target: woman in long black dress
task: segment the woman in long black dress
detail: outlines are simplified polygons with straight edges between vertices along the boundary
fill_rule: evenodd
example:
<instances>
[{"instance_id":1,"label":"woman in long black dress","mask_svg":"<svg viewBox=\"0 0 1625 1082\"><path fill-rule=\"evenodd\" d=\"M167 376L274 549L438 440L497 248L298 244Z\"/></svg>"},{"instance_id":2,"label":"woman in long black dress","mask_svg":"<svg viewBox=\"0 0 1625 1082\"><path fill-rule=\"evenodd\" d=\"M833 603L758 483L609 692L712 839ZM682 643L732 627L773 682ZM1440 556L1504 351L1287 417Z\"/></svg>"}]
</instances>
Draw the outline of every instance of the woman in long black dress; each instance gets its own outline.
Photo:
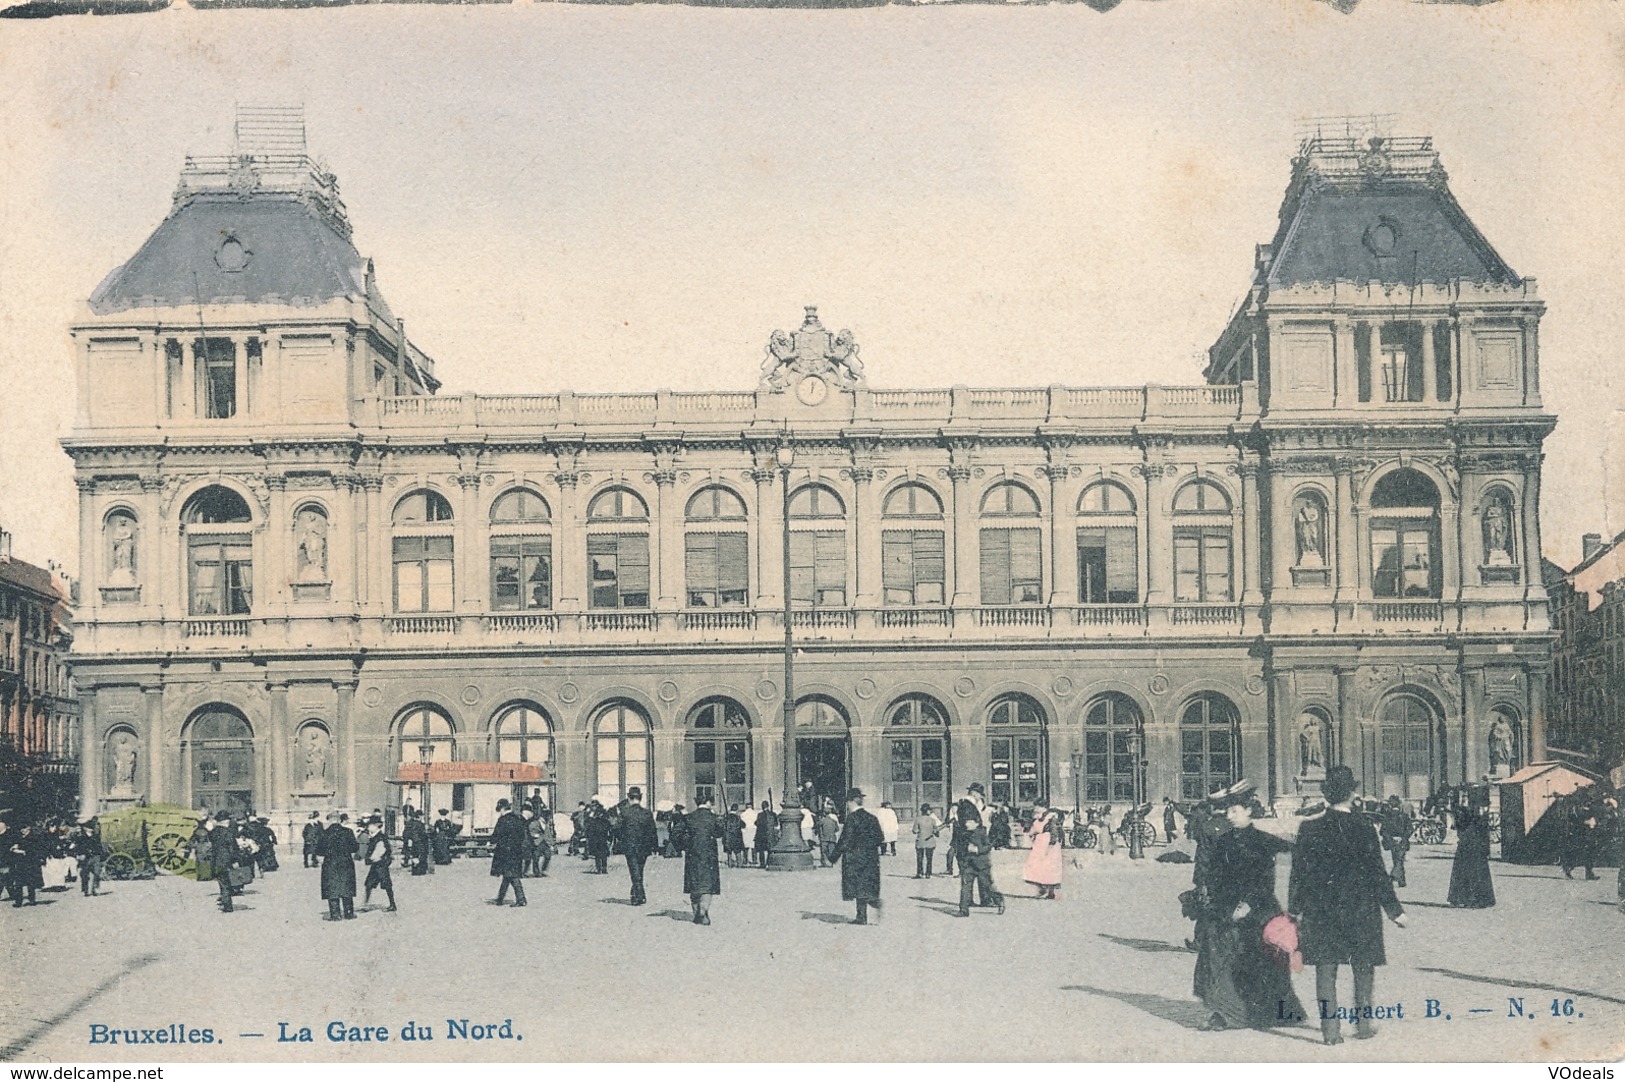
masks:
<instances>
[{"instance_id":1,"label":"woman in long black dress","mask_svg":"<svg viewBox=\"0 0 1625 1082\"><path fill-rule=\"evenodd\" d=\"M1255 788L1243 781L1218 797L1231 829L1214 839L1210 871L1208 909L1199 948L1197 992L1210 1013L1209 1028L1267 1028L1305 1018L1304 1010L1292 989L1289 972L1263 945L1263 925L1283 911L1275 892L1275 864L1277 855L1290 850L1290 843L1255 829L1247 804Z\"/></svg>"},{"instance_id":2,"label":"woman in long black dress","mask_svg":"<svg viewBox=\"0 0 1625 1082\"><path fill-rule=\"evenodd\" d=\"M1486 908L1495 906L1495 896L1489 865L1491 843L1488 809L1465 803L1457 808L1455 815L1457 842L1447 900L1451 907Z\"/></svg>"}]
</instances>

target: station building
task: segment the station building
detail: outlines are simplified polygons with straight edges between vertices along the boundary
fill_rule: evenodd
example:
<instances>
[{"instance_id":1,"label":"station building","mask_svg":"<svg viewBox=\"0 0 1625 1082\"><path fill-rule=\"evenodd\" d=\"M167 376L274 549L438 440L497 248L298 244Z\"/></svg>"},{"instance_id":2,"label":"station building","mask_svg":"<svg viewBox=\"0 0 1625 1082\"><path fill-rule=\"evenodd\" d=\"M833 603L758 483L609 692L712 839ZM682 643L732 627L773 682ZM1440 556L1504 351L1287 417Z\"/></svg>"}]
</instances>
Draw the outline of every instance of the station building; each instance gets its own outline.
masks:
<instances>
[{"instance_id":1,"label":"station building","mask_svg":"<svg viewBox=\"0 0 1625 1082\"><path fill-rule=\"evenodd\" d=\"M1245 775L1277 804L1313 799L1328 765L1349 763L1370 793L1415 798L1541 757L1550 639L1538 522L1541 443L1555 422L1540 406L1536 283L1513 273L1458 206L1429 139L1309 139L1293 162L1276 236L1257 248L1249 290L1192 386L884 388L885 363L810 309L739 364L735 385L708 392L441 394L434 361L410 342L355 244L336 183L272 115L225 157L187 159L171 212L132 259L106 276L71 329L79 385L77 426L63 444L78 471L83 594L75 641L87 808L151 801L256 809L287 823L316 808L398 806L403 764L465 760L540 763L558 806L640 785L656 799L689 802L698 789L738 803L781 796L784 755L826 795L856 784L905 815L982 780L994 801L1097 805L1198 797ZM783 737L786 590L794 655L794 748Z\"/></svg>"}]
</instances>

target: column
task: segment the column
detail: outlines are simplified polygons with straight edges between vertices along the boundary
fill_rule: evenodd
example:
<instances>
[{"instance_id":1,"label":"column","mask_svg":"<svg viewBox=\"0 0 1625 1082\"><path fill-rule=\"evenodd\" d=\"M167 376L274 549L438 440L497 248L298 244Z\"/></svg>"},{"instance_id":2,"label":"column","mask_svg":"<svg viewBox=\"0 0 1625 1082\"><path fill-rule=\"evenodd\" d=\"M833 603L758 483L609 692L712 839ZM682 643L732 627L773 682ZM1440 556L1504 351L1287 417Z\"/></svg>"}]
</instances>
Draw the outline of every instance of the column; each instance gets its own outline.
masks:
<instances>
[{"instance_id":1,"label":"column","mask_svg":"<svg viewBox=\"0 0 1625 1082\"><path fill-rule=\"evenodd\" d=\"M233 416L239 418L247 417L249 410L249 398L247 352L247 336L235 335L229 339L233 348L234 382L234 391Z\"/></svg>"},{"instance_id":2,"label":"column","mask_svg":"<svg viewBox=\"0 0 1625 1082\"><path fill-rule=\"evenodd\" d=\"M976 517L971 484L971 468L957 464L949 469L952 486L952 550L954 623L956 627L973 626L974 616L972 611L980 602L980 583Z\"/></svg>"},{"instance_id":3,"label":"column","mask_svg":"<svg viewBox=\"0 0 1625 1082\"><path fill-rule=\"evenodd\" d=\"M1340 764L1354 767L1358 776L1361 765L1358 761L1359 751L1359 728L1353 715L1355 672L1349 668L1339 668L1336 674L1338 715L1335 723L1334 746L1331 750L1329 765ZM1376 780L1368 776L1359 780L1369 787Z\"/></svg>"},{"instance_id":4,"label":"column","mask_svg":"<svg viewBox=\"0 0 1625 1082\"><path fill-rule=\"evenodd\" d=\"M1069 479L1066 465L1057 465L1048 470L1050 484L1049 501L1050 539L1050 606L1054 609L1079 604L1078 565L1076 539L1076 507L1078 486Z\"/></svg>"},{"instance_id":5,"label":"column","mask_svg":"<svg viewBox=\"0 0 1625 1082\"><path fill-rule=\"evenodd\" d=\"M1547 757L1546 734L1547 728L1546 723L1549 673L1544 670L1531 669L1528 674L1530 719L1525 752L1525 763L1544 761Z\"/></svg>"},{"instance_id":6,"label":"column","mask_svg":"<svg viewBox=\"0 0 1625 1082\"><path fill-rule=\"evenodd\" d=\"M1356 353L1353 323L1346 318L1338 318L1335 323L1335 403L1339 408L1357 404L1358 394L1356 368Z\"/></svg>"},{"instance_id":7,"label":"column","mask_svg":"<svg viewBox=\"0 0 1625 1082\"><path fill-rule=\"evenodd\" d=\"M485 560L481 551L486 534L485 519L481 512L480 475L476 470L466 470L455 475L461 492L454 564L456 571L456 589L455 610L461 614L474 614L483 610L488 592Z\"/></svg>"},{"instance_id":8,"label":"column","mask_svg":"<svg viewBox=\"0 0 1625 1082\"><path fill-rule=\"evenodd\" d=\"M371 584L370 612L380 616L392 605L391 583L392 557L389 523L384 512L381 477L369 476L364 478L367 533L362 570L369 571L368 580Z\"/></svg>"},{"instance_id":9,"label":"column","mask_svg":"<svg viewBox=\"0 0 1625 1082\"><path fill-rule=\"evenodd\" d=\"M143 734L142 751L146 764L146 781L145 796L149 803L165 802L169 795L164 785L162 728L163 724L163 687L159 685L142 687L145 698L145 721Z\"/></svg>"},{"instance_id":10,"label":"column","mask_svg":"<svg viewBox=\"0 0 1625 1082\"><path fill-rule=\"evenodd\" d=\"M161 424L169 416L168 403L168 371L167 358L162 340L152 336L142 340L142 355L151 357L149 363L153 381L153 416L155 423Z\"/></svg>"},{"instance_id":11,"label":"column","mask_svg":"<svg viewBox=\"0 0 1625 1082\"><path fill-rule=\"evenodd\" d=\"M1522 532L1524 569L1523 574L1527 597L1529 592L1542 587L1539 518L1540 475L1539 452L1533 452L1533 462L1525 471L1520 514L1517 526Z\"/></svg>"},{"instance_id":12,"label":"column","mask_svg":"<svg viewBox=\"0 0 1625 1082\"><path fill-rule=\"evenodd\" d=\"M1258 486L1258 462L1243 462L1237 468L1241 482L1242 491L1241 556L1240 563L1243 580L1240 602L1245 606L1256 606L1262 602L1261 582L1262 566L1261 550L1260 505Z\"/></svg>"},{"instance_id":13,"label":"column","mask_svg":"<svg viewBox=\"0 0 1625 1082\"><path fill-rule=\"evenodd\" d=\"M850 730L852 746L852 778L854 786L863 789L868 796L868 804L876 808L885 798L888 776L886 769L887 764L882 729L871 725L854 725Z\"/></svg>"},{"instance_id":14,"label":"column","mask_svg":"<svg viewBox=\"0 0 1625 1082\"><path fill-rule=\"evenodd\" d=\"M269 751L268 790L259 802L261 807L280 808L288 806L289 802L287 798L291 788L287 781L288 763L288 730L289 726L288 687L286 683L269 683L268 687L269 697L269 724L270 730Z\"/></svg>"},{"instance_id":15,"label":"column","mask_svg":"<svg viewBox=\"0 0 1625 1082\"><path fill-rule=\"evenodd\" d=\"M680 609L684 591L685 558L684 554L683 510L679 505L675 494L676 471L669 469L655 470L656 497L652 527L654 546L652 571L656 610L667 615L661 617L662 629L675 630L675 613Z\"/></svg>"},{"instance_id":16,"label":"column","mask_svg":"<svg viewBox=\"0 0 1625 1082\"><path fill-rule=\"evenodd\" d=\"M680 729L657 728L653 730L652 749L654 760L652 764L652 775L657 795L654 800L666 800L692 807L692 793L685 793L687 783L686 766L683 762L684 740L684 731Z\"/></svg>"},{"instance_id":17,"label":"column","mask_svg":"<svg viewBox=\"0 0 1625 1082\"><path fill-rule=\"evenodd\" d=\"M1172 547L1172 520L1165 496L1165 475L1170 468L1159 464L1147 463L1135 468L1145 479L1145 550L1143 554L1147 587L1146 599L1149 606L1169 606L1173 600Z\"/></svg>"},{"instance_id":18,"label":"column","mask_svg":"<svg viewBox=\"0 0 1625 1082\"><path fill-rule=\"evenodd\" d=\"M767 798L771 789L775 808L783 798L784 758L784 743L782 723L782 702L772 715L772 722L766 722L764 717L764 727L751 731L753 767L755 774L753 781L753 796L756 804Z\"/></svg>"},{"instance_id":19,"label":"column","mask_svg":"<svg viewBox=\"0 0 1625 1082\"><path fill-rule=\"evenodd\" d=\"M80 695L79 744L81 811L81 820L97 813L102 793L103 773L101 761L102 749L96 707L96 697L98 690L95 686L84 686L79 689Z\"/></svg>"},{"instance_id":20,"label":"column","mask_svg":"<svg viewBox=\"0 0 1625 1082\"><path fill-rule=\"evenodd\" d=\"M196 400L198 350L202 348L202 339L194 339L192 345L183 340L176 340L180 350L180 363L176 401L176 413L178 418L188 419L197 417L199 413Z\"/></svg>"},{"instance_id":21,"label":"column","mask_svg":"<svg viewBox=\"0 0 1625 1082\"><path fill-rule=\"evenodd\" d=\"M1421 321L1421 333L1422 399L1424 403L1434 404L1438 399L1437 372L1433 332L1435 321Z\"/></svg>"},{"instance_id":22,"label":"column","mask_svg":"<svg viewBox=\"0 0 1625 1082\"><path fill-rule=\"evenodd\" d=\"M778 473L770 468L755 468L750 471L756 494L752 543L755 555L754 584L758 617L782 609L782 594L778 591L782 572L782 514L781 497L774 485Z\"/></svg>"},{"instance_id":23,"label":"column","mask_svg":"<svg viewBox=\"0 0 1625 1082\"><path fill-rule=\"evenodd\" d=\"M1538 342L1535 317L1528 317L1522 322L1523 336L1523 401L1524 405L1537 404L1539 400L1538 354Z\"/></svg>"},{"instance_id":24,"label":"column","mask_svg":"<svg viewBox=\"0 0 1625 1082\"><path fill-rule=\"evenodd\" d=\"M1342 606L1351 605L1358 592L1357 553L1357 520L1351 467L1339 460L1335 465L1335 521L1336 571L1335 595L1339 608L1339 615L1346 611Z\"/></svg>"},{"instance_id":25,"label":"column","mask_svg":"<svg viewBox=\"0 0 1625 1082\"><path fill-rule=\"evenodd\" d=\"M583 605L585 570L584 524L578 520L576 502L578 474L573 469L554 474L557 491L554 537L555 553L554 577L557 609L562 613L579 613Z\"/></svg>"},{"instance_id":26,"label":"column","mask_svg":"<svg viewBox=\"0 0 1625 1082\"><path fill-rule=\"evenodd\" d=\"M335 721L342 743L342 765L345 806L352 809L356 807L357 786L356 781L356 739L354 709L353 705L356 684L350 680L336 685L336 702Z\"/></svg>"},{"instance_id":27,"label":"column","mask_svg":"<svg viewBox=\"0 0 1625 1082\"><path fill-rule=\"evenodd\" d=\"M878 493L872 482L874 470L866 465L851 469L855 490L853 524L857 576L854 593L855 606L860 610L858 616L859 626L866 629L874 627L874 610L882 605L882 558Z\"/></svg>"},{"instance_id":28,"label":"column","mask_svg":"<svg viewBox=\"0 0 1625 1082\"><path fill-rule=\"evenodd\" d=\"M80 565L81 603L78 616L83 619L87 611L100 610L99 589L107 555L100 535L95 496L95 481L82 477L75 480L79 501ZM136 525L136 581L140 581L150 554L142 542L144 533L155 525L143 514Z\"/></svg>"},{"instance_id":29,"label":"column","mask_svg":"<svg viewBox=\"0 0 1625 1082\"><path fill-rule=\"evenodd\" d=\"M1271 693L1265 705L1268 744L1273 762L1270 774L1270 802L1295 792L1295 784L1297 777L1296 734L1296 710L1290 708L1294 702L1292 672L1266 668L1264 675L1270 686Z\"/></svg>"},{"instance_id":30,"label":"column","mask_svg":"<svg viewBox=\"0 0 1625 1082\"><path fill-rule=\"evenodd\" d=\"M262 616L269 611L286 618L293 564L291 527L292 517L285 476L270 474L265 477L269 495L266 527L262 534L264 541L257 563L264 563L256 584L256 604L262 598L271 604L256 607Z\"/></svg>"}]
</instances>

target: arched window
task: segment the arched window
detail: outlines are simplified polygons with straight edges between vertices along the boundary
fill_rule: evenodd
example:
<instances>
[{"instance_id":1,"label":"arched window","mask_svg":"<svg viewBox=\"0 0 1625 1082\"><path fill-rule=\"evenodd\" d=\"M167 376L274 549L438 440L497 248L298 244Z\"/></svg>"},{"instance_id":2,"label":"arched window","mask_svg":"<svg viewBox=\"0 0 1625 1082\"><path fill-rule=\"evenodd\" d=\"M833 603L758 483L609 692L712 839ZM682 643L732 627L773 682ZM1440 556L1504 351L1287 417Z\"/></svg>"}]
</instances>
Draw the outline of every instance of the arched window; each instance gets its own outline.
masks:
<instances>
[{"instance_id":1,"label":"arched window","mask_svg":"<svg viewBox=\"0 0 1625 1082\"><path fill-rule=\"evenodd\" d=\"M627 790L634 786L641 788L647 800L652 792L651 741L649 720L639 708L629 703L618 701L605 705L597 714L593 723L597 768L597 795L609 806L623 800Z\"/></svg>"},{"instance_id":2,"label":"arched window","mask_svg":"<svg viewBox=\"0 0 1625 1082\"><path fill-rule=\"evenodd\" d=\"M139 571L138 556L139 543L138 520L134 513L128 509L120 508L109 513L104 520L103 532L104 536L106 583L112 587L130 587L137 584Z\"/></svg>"},{"instance_id":3,"label":"arched window","mask_svg":"<svg viewBox=\"0 0 1625 1082\"><path fill-rule=\"evenodd\" d=\"M949 795L949 748L946 730L947 714L941 703L928 695L910 695L897 700L886 711L890 752L885 798L892 806L900 820L910 821L924 802L940 808Z\"/></svg>"},{"instance_id":4,"label":"arched window","mask_svg":"<svg viewBox=\"0 0 1625 1082\"><path fill-rule=\"evenodd\" d=\"M1298 716L1296 739L1297 776L1300 781L1316 781L1324 779L1326 770L1331 763L1332 747L1331 737L1332 729L1330 717L1325 711L1317 707L1309 707Z\"/></svg>"},{"instance_id":5,"label":"arched window","mask_svg":"<svg viewBox=\"0 0 1625 1082\"><path fill-rule=\"evenodd\" d=\"M332 739L328 728L321 720L308 720L297 729L294 744L294 759L291 776L300 780L295 791L301 794L330 794L335 791L334 783L335 773L332 757Z\"/></svg>"},{"instance_id":6,"label":"arched window","mask_svg":"<svg viewBox=\"0 0 1625 1082\"><path fill-rule=\"evenodd\" d=\"M455 758L455 737L452 723L440 710L429 706L415 706L401 715L396 724L396 761L405 763L450 762Z\"/></svg>"},{"instance_id":7,"label":"arched window","mask_svg":"<svg viewBox=\"0 0 1625 1082\"><path fill-rule=\"evenodd\" d=\"M1143 756L1143 720L1140 710L1133 700L1119 693L1108 693L1092 701L1084 713L1083 801L1104 803L1141 802L1144 789L1144 776L1140 761Z\"/></svg>"},{"instance_id":8,"label":"arched window","mask_svg":"<svg viewBox=\"0 0 1625 1082\"><path fill-rule=\"evenodd\" d=\"M692 788L696 796L708 796L720 806L749 804L752 800L749 718L743 707L732 699L717 697L704 700L690 711L687 722Z\"/></svg>"},{"instance_id":9,"label":"arched window","mask_svg":"<svg viewBox=\"0 0 1625 1082\"><path fill-rule=\"evenodd\" d=\"M587 546L591 609L647 608L650 604L650 564L647 504L637 494L628 489L617 487L600 492L589 504Z\"/></svg>"},{"instance_id":10,"label":"arched window","mask_svg":"<svg viewBox=\"0 0 1625 1082\"><path fill-rule=\"evenodd\" d=\"M535 705L521 702L507 706L498 714L494 727L496 735L498 761L504 762L546 764L551 760L552 726L546 714Z\"/></svg>"},{"instance_id":11,"label":"arched window","mask_svg":"<svg viewBox=\"0 0 1625 1082\"><path fill-rule=\"evenodd\" d=\"M822 808L827 800L836 808L844 807L844 798L851 785L849 719L844 709L834 701L820 696L812 696L798 700L795 710L796 739L795 746L797 787L809 782L813 785L815 806Z\"/></svg>"},{"instance_id":12,"label":"arched window","mask_svg":"<svg viewBox=\"0 0 1625 1082\"><path fill-rule=\"evenodd\" d=\"M1079 501L1077 539L1079 602L1083 604L1112 604L1135 603L1139 601L1138 549L1138 527L1135 502L1127 490L1115 482L1099 481L1085 489Z\"/></svg>"},{"instance_id":13,"label":"arched window","mask_svg":"<svg viewBox=\"0 0 1625 1082\"><path fill-rule=\"evenodd\" d=\"M494 611L529 611L550 609L552 604L552 556L549 507L543 497L531 490L521 488L508 491L496 501L491 512L490 564L491 606Z\"/></svg>"},{"instance_id":14,"label":"arched window","mask_svg":"<svg viewBox=\"0 0 1625 1082\"><path fill-rule=\"evenodd\" d=\"M1216 790L1233 785L1240 777L1239 746L1239 712L1227 698L1216 694L1203 694L1190 701L1181 712L1179 726L1181 757L1181 799L1200 800Z\"/></svg>"},{"instance_id":15,"label":"arched window","mask_svg":"<svg viewBox=\"0 0 1625 1082\"><path fill-rule=\"evenodd\" d=\"M252 731L246 719L233 707L212 703L195 713L184 730L184 756L189 759L193 806L209 810L244 813L255 807L254 794L255 764Z\"/></svg>"},{"instance_id":16,"label":"arched window","mask_svg":"<svg viewBox=\"0 0 1625 1082\"><path fill-rule=\"evenodd\" d=\"M981 513L984 523L980 531L981 604L988 606L1041 603L1042 599L1041 526L1038 501L1030 489L1014 482L1002 482L989 489L982 500Z\"/></svg>"},{"instance_id":17,"label":"arched window","mask_svg":"<svg viewBox=\"0 0 1625 1082\"><path fill-rule=\"evenodd\" d=\"M1401 467L1387 474L1376 483L1371 496L1371 559L1373 596L1380 598L1438 598L1442 596L1439 523L1440 495L1434 483L1416 470Z\"/></svg>"},{"instance_id":18,"label":"arched window","mask_svg":"<svg viewBox=\"0 0 1625 1082\"><path fill-rule=\"evenodd\" d=\"M1200 603L1228 602L1234 600L1231 507L1230 500L1218 486L1203 478L1188 483L1177 492L1173 504L1174 585L1176 601Z\"/></svg>"},{"instance_id":19,"label":"arched window","mask_svg":"<svg viewBox=\"0 0 1625 1082\"><path fill-rule=\"evenodd\" d=\"M251 522L251 513L246 501L239 493L223 485L212 485L202 489L187 500L182 510L181 521L189 525L247 524Z\"/></svg>"},{"instance_id":20,"label":"arched window","mask_svg":"<svg viewBox=\"0 0 1625 1082\"><path fill-rule=\"evenodd\" d=\"M411 492L398 501L393 512L393 525L400 526L449 522L453 521L453 512L450 502L440 493L427 489Z\"/></svg>"},{"instance_id":21,"label":"arched window","mask_svg":"<svg viewBox=\"0 0 1625 1082\"><path fill-rule=\"evenodd\" d=\"M451 504L439 493L425 489L407 494L396 503L393 516L394 536L392 542L394 605L398 613L452 612L454 607L454 539L449 529L453 518Z\"/></svg>"},{"instance_id":22,"label":"arched window","mask_svg":"<svg viewBox=\"0 0 1625 1082\"><path fill-rule=\"evenodd\" d=\"M1438 715L1432 705L1415 693L1404 692L1388 697L1378 713L1378 754L1383 796L1398 795L1405 799L1424 799L1430 795L1440 775L1438 748Z\"/></svg>"},{"instance_id":23,"label":"arched window","mask_svg":"<svg viewBox=\"0 0 1625 1082\"><path fill-rule=\"evenodd\" d=\"M990 782L990 799L996 803L1027 805L1045 797L1047 790L1047 761L1046 718L1042 709L1035 701L1025 695L1007 695L995 700L988 709Z\"/></svg>"},{"instance_id":24,"label":"arched window","mask_svg":"<svg viewBox=\"0 0 1625 1082\"><path fill-rule=\"evenodd\" d=\"M812 484L796 490L790 499L790 589L792 602L799 606L815 608L845 608L847 604L847 560L844 504L834 491L824 485Z\"/></svg>"},{"instance_id":25,"label":"arched window","mask_svg":"<svg viewBox=\"0 0 1625 1082\"><path fill-rule=\"evenodd\" d=\"M846 713L843 708L832 700L820 697L808 697L798 701L795 711L795 724L798 728L835 729L845 730L849 723Z\"/></svg>"},{"instance_id":26,"label":"arched window","mask_svg":"<svg viewBox=\"0 0 1625 1082\"><path fill-rule=\"evenodd\" d=\"M688 606L692 608L742 608L748 604L748 533L744 528L746 514L743 502L737 494L722 486L710 486L700 490L689 500L686 511L687 527L685 534L685 578Z\"/></svg>"},{"instance_id":27,"label":"arched window","mask_svg":"<svg viewBox=\"0 0 1625 1082\"><path fill-rule=\"evenodd\" d=\"M195 616L232 616L249 614L253 603L253 539L249 528L252 520L248 505L240 494L222 485L211 485L193 495L182 508L181 519L186 524L189 613Z\"/></svg>"},{"instance_id":28,"label":"arched window","mask_svg":"<svg viewBox=\"0 0 1625 1082\"><path fill-rule=\"evenodd\" d=\"M935 493L922 484L910 482L898 486L886 496L882 513L886 525L882 533L882 579L884 603L888 606L941 605L945 600L946 561L942 503Z\"/></svg>"}]
</instances>

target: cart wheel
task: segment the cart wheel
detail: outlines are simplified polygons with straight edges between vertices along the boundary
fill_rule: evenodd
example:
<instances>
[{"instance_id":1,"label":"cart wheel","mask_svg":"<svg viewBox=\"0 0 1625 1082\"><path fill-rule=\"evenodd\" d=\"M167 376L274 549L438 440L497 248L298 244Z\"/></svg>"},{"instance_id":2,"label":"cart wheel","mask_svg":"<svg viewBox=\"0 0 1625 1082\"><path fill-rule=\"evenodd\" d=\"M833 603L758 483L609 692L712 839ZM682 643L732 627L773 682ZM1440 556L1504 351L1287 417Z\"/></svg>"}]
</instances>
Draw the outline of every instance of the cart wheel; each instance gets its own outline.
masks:
<instances>
[{"instance_id":1,"label":"cart wheel","mask_svg":"<svg viewBox=\"0 0 1625 1082\"><path fill-rule=\"evenodd\" d=\"M1133 834L1139 838L1142 846L1149 846L1154 844L1156 840L1156 833L1154 828L1150 823L1140 820L1134 823L1131 829Z\"/></svg>"},{"instance_id":2,"label":"cart wheel","mask_svg":"<svg viewBox=\"0 0 1625 1082\"><path fill-rule=\"evenodd\" d=\"M1098 847L1099 843L1099 838L1097 832L1094 828L1089 828L1084 831L1082 835L1082 848L1087 849L1094 849Z\"/></svg>"},{"instance_id":3,"label":"cart wheel","mask_svg":"<svg viewBox=\"0 0 1625 1082\"><path fill-rule=\"evenodd\" d=\"M184 867L188 860L185 850L188 840L177 833L163 833L149 842L149 852L155 865L165 871L173 873L178 872Z\"/></svg>"},{"instance_id":4,"label":"cart wheel","mask_svg":"<svg viewBox=\"0 0 1625 1082\"><path fill-rule=\"evenodd\" d=\"M133 858L127 854L121 853L115 853L107 859L104 865L104 874L106 878L113 880L124 880L132 877L136 866Z\"/></svg>"}]
</instances>

